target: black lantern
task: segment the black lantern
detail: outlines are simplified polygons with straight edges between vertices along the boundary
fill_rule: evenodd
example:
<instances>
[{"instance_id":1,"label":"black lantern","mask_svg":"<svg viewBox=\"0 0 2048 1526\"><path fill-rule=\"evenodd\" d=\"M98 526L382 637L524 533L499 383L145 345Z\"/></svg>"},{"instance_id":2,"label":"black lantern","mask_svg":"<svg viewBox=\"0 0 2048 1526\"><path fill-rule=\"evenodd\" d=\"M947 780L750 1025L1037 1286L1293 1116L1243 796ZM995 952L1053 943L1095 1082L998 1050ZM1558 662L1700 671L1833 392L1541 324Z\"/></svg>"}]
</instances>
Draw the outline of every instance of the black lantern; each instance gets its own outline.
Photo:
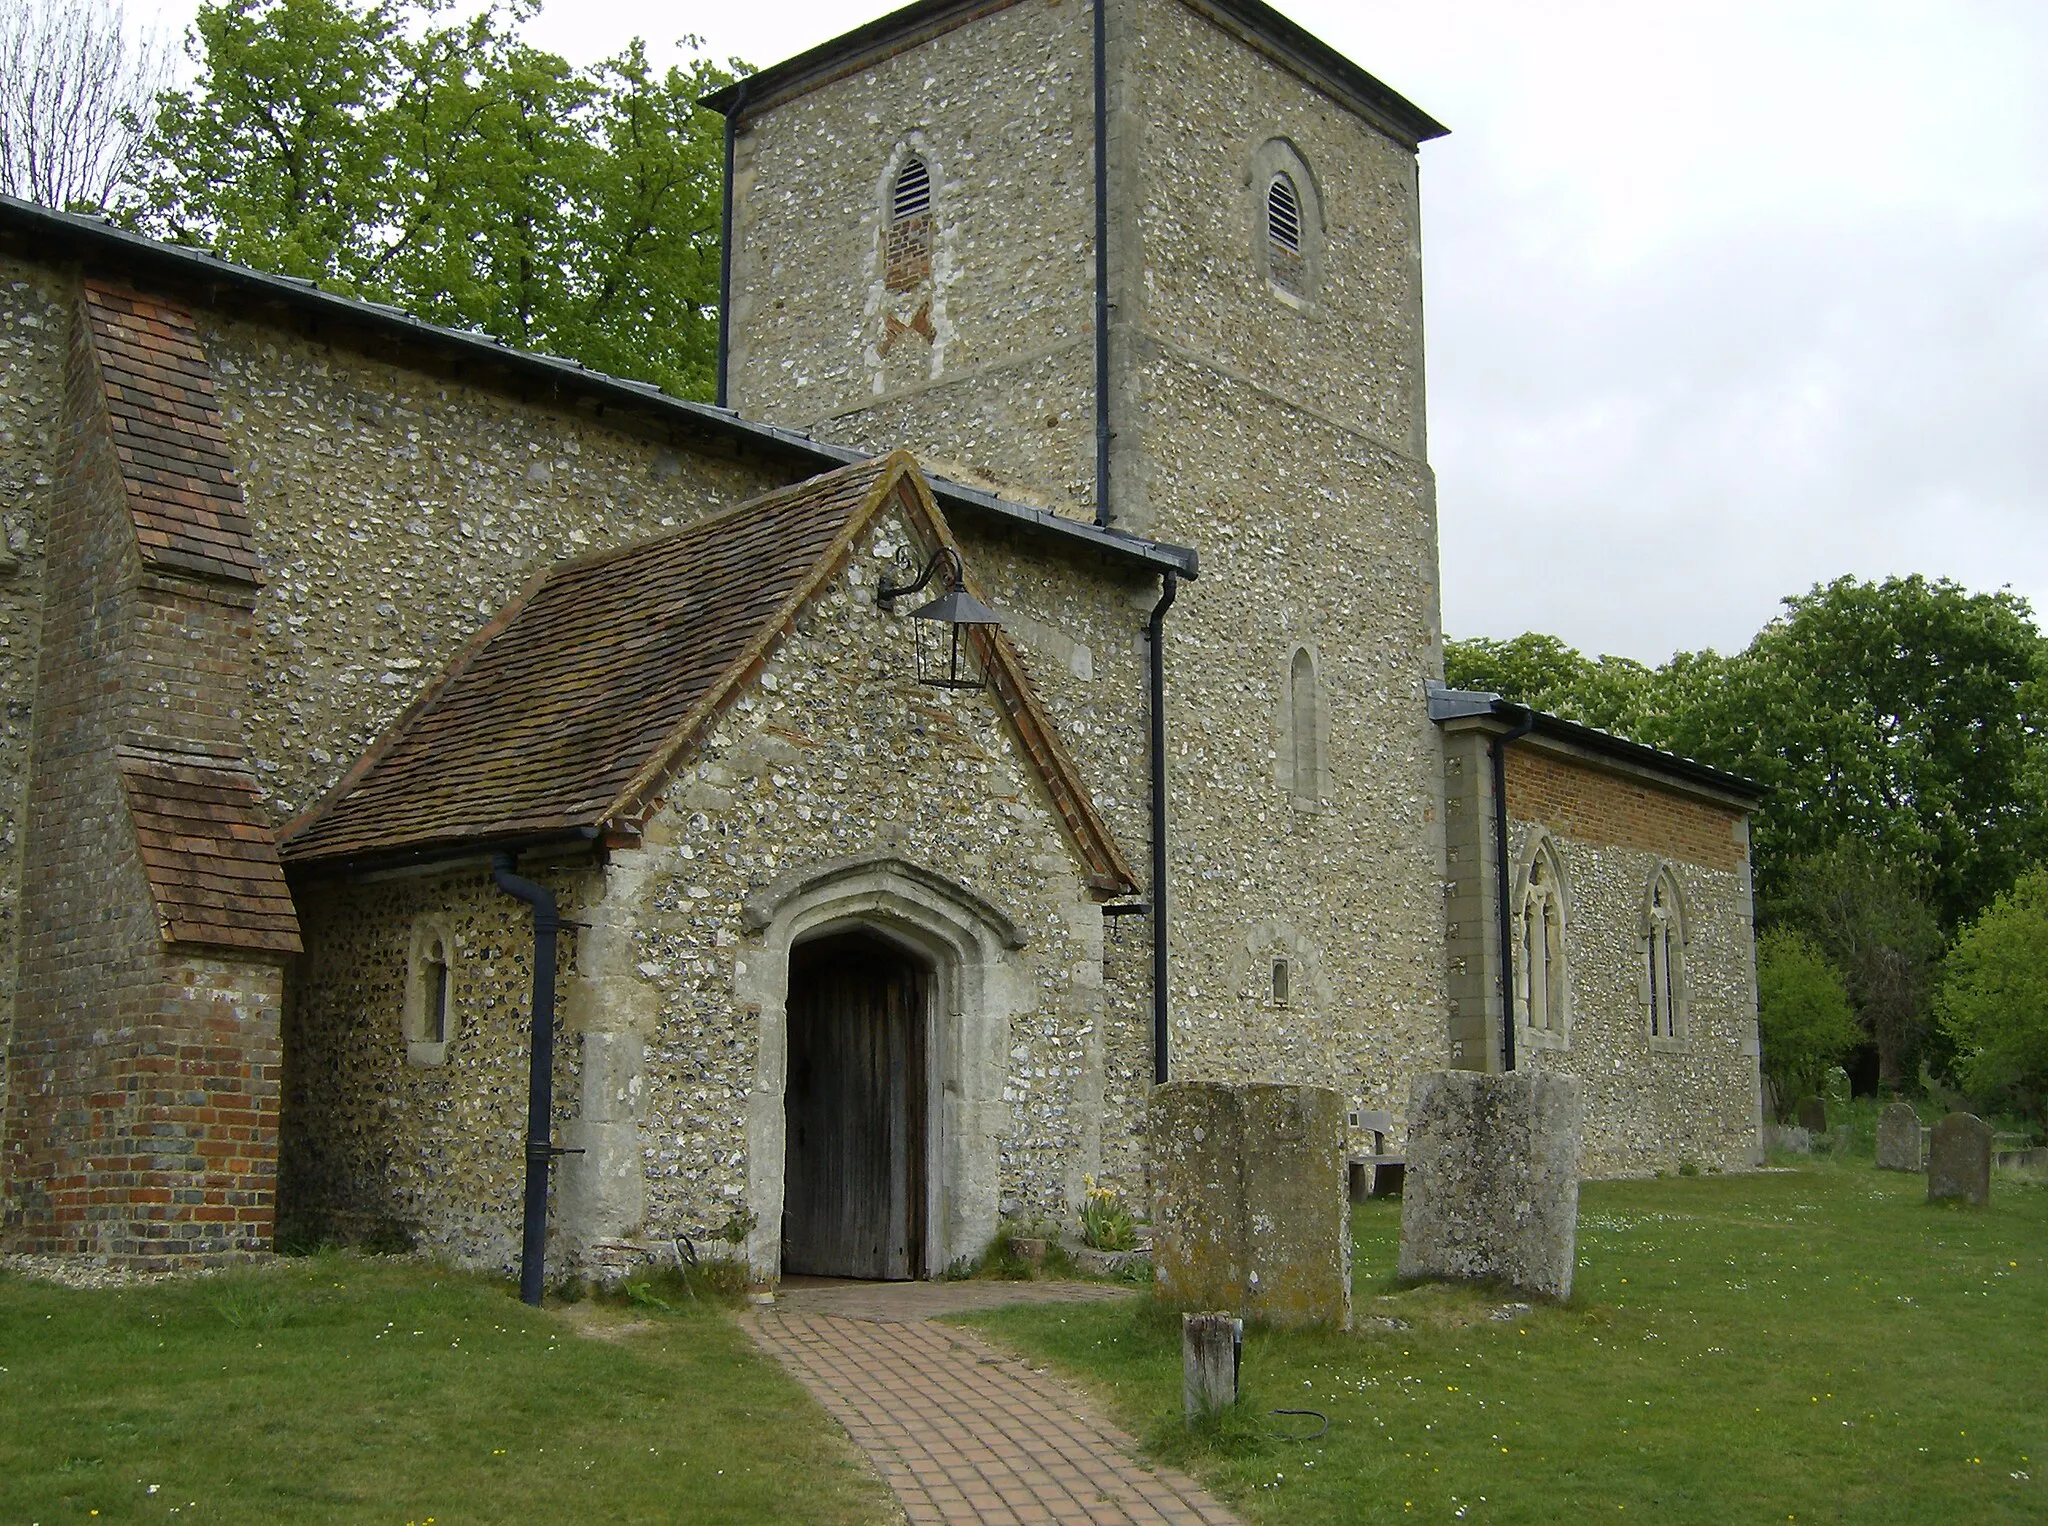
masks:
<instances>
[{"instance_id":1,"label":"black lantern","mask_svg":"<svg viewBox=\"0 0 2048 1526\"><path fill-rule=\"evenodd\" d=\"M920 683L945 689L978 690L985 686L982 678L962 668L961 641L963 626L999 626L1000 618L964 587L964 566L956 549L942 545L929 559L914 582L900 586L885 578L878 587L876 603L886 611L896 600L920 592L930 585L943 563L947 568L947 591L910 612L910 618L921 623L913 627L917 679ZM925 633L929 622L947 625L947 637L932 633L932 652L927 656Z\"/></svg>"}]
</instances>

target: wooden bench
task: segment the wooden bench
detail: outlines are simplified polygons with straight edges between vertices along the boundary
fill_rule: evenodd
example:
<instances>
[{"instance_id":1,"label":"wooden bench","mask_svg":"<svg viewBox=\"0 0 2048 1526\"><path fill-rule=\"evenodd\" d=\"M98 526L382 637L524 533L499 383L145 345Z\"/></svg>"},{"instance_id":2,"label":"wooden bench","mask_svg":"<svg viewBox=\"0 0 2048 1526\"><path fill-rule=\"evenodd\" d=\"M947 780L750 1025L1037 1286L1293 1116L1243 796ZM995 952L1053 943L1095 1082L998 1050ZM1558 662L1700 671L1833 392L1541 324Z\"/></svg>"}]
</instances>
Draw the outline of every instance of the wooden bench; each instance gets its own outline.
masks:
<instances>
[{"instance_id":1,"label":"wooden bench","mask_svg":"<svg viewBox=\"0 0 2048 1526\"><path fill-rule=\"evenodd\" d=\"M1362 1112L1354 1115L1356 1128L1371 1134L1373 1145L1372 1153L1352 1155L1349 1159L1348 1181L1350 1201L1363 1202L1372 1197L1399 1195L1405 1180L1405 1155L1388 1151L1388 1142L1394 1127L1392 1116L1385 1112Z\"/></svg>"}]
</instances>

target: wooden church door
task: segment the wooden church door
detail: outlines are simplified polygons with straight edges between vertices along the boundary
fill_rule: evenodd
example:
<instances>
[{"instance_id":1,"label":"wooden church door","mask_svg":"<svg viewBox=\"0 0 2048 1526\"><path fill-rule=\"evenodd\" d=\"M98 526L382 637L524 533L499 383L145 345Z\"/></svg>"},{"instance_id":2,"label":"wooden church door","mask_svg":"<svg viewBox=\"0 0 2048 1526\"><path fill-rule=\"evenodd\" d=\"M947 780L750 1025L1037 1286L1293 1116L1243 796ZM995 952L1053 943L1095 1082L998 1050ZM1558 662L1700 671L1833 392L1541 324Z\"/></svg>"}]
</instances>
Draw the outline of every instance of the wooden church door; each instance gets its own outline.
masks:
<instances>
[{"instance_id":1,"label":"wooden church door","mask_svg":"<svg viewBox=\"0 0 2048 1526\"><path fill-rule=\"evenodd\" d=\"M924 1275L927 1064L924 1041L927 976L917 963L875 937L855 933L800 946L792 952L787 1007L783 1272L899 1281Z\"/></svg>"}]
</instances>

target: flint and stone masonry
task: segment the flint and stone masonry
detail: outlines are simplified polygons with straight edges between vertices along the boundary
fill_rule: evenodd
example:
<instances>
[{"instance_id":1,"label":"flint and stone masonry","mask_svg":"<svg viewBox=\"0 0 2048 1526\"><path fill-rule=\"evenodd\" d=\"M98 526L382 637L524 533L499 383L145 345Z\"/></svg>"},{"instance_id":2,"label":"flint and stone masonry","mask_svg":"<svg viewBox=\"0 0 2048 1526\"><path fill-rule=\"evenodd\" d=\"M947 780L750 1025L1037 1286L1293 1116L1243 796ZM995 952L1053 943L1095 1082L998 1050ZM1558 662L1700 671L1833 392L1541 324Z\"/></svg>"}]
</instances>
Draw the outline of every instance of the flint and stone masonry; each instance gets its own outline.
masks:
<instances>
[{"instance_id":1,"label":"flint and stone masonry","mask_svg":"<svg viewBox=\"0 0 2048 1526\"><path fill-rule=\"evenodd\" d=\"M1414 1079L1439 1067L1516 1068L1579 1078L1586 1096L1585 1168L1604 1174L1754 1162L1759 1123L1744 782L1551 721L1506 745L1511 914L1550 894L1558 1025L1534 1024L1499 939L1489 747L1515 724L1484 695L1443 706L1435 500L1424 415L1417 148L1443 128L1255 0L1105 0L1107 200L1097 209L1093 14L1070 0L933 0L722 93L735 144L728 413L15 202L0 206L0 1028L7 1046L0 1243L159 1266L261 1250L280 1216L321 1233L408 1238L483 1266L512 1255L531 933L480 866L504 848L563 898L557 1141L553 1252L566 1270L685 1234L778 1273L792 1092L776 1048L792 959L814 935L871 937L947 1020L910 1059L928 1088L901 1128L927 1127L903 1262L936 1275L1008 1220L1072 1224L1090 1173L1144 1202L1156 1184L1146 1142L1154 1075L1331 1093L1344 1153L1398 1152ZM279 860L279 834L363 779L555 564L644 546L854 461L909 449L944 514L877 519L677 758L649 756L654 793L574 839L461 837ZM1003 625L1001 703L918 686L905 621L877 611L877 583L911 577L944 536ZM1149 620L1173 591L1163 626L1167 884L1150 885ZM680 658L718 636L715 588L651 610L630 641L671 639ZM1150 917L1157 888L1171 901L1167 1053L1153 1045ZM1297 188L1300 250L1277 256L1263 216L1280 173ZM914 159L930 184L916 227L892 229L893 191ZM498 759L488 776L512 795L549 784ZM422 785L411 814L429 830L447 802Z\"/></svg>"}]
</instances>

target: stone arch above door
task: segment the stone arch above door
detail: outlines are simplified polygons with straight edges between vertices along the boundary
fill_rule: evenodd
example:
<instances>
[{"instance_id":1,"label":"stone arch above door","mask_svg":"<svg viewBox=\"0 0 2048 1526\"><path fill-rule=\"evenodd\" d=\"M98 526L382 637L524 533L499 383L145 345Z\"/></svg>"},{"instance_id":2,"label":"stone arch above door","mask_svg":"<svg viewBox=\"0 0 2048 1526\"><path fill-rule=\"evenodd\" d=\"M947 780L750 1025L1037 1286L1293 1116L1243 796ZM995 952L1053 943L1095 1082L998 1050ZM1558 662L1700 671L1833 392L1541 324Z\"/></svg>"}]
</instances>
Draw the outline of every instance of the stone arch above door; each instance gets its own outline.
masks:
<instances>
[{"instance_id":1,"label":"stone arch above door","mask_svg":"<svg viewBox=\"0 0 2048 1526\"><path fill-rule=\"evenodd\" d=\"M998 906L932 869L893 854L830 861L787 877L745 901L740 920L749 940L735 977L736 1000L757 1013L754 1078L747 1105L748 1206L755 1219L746 1247L750 1274L768 1281L779 1275L786 1144L784 1110L788 1047L788 1003L790 952L798 944L836 931L864 930L901 946L927 961L933 972L932 1030L928 1035L932 1129L926 1265L935 1275L960 1257L978 1254L997 1229L999 1197L999 1140L1006 1120L1001 1094L1012 1018L1035 1004L1035 985L1018 956L1027 942L1014 920Z\"/></svg>"}]
</instances>

